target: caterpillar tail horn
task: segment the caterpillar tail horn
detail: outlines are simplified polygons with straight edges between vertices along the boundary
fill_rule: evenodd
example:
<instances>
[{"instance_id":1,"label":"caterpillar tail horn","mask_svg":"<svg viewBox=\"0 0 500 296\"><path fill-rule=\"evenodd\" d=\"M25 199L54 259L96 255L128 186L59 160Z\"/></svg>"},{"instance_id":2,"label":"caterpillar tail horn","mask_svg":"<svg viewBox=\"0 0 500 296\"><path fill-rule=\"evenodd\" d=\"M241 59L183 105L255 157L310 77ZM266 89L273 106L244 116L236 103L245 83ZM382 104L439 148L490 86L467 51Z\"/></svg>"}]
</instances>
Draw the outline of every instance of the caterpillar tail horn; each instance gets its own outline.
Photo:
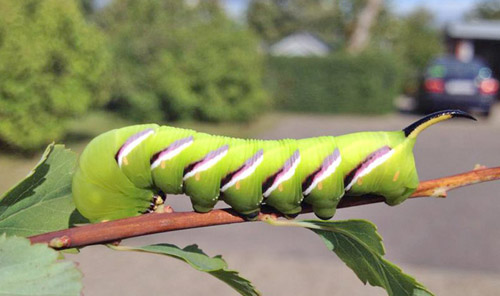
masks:
<instances>
[{"instance_id":1,"label":"caterpillar tail horn","mask_svg":"<svg viewBox=\"0 0 500 296\"><path fill-rule=\"evenodd\" d=\"M444 111L439 111L428 115L415 122L403 129L404 134L408 138L416 138L420 133L422 131L430 126L442 121L452 118L456 117L460 117L467 118L473 120L477 120L472 116L464 111L458 110L442 110Z\"/></svg>"}]
</instances>

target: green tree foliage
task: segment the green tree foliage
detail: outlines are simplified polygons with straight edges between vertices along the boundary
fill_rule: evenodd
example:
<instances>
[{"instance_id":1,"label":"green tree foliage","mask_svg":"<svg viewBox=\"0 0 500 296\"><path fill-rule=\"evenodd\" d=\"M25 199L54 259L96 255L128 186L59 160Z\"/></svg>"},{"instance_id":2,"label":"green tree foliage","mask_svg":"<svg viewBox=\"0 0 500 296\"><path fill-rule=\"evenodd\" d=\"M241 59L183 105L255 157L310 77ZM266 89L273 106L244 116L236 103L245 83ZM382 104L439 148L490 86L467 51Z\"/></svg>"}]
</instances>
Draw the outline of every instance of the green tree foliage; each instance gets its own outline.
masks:
<instances>
[{"instance_id":1,"label":"green tree foliage","mask_svg":"<svg viewBox=\"0 0 500 296\"><path fill-rule=\"evenodd\" d=\"M500 0L482 0L477 3L473 9L466 18L473 19L497 20L500 20Z\"/></svg>"},{"instance_id":2,"label":"green tree foliage","mask_svg":"<svg viewBox=\"0 0 500 296\"><path fill-rule=\"evenodd\" d=\"M421 75L431 59L444 52L444 45L438 29L432 26L433 22L433 15L428 11L424 9L419 9L407 16L398 23L397 22L393 34L394 53L401 57L401 59L405 66L404 81L403 87L405 92L409 94L414 94L417 89L419 77Z\"/></svg>"},{"instance_id":3,"label":"green tree foliage","mask_svg":"<svg viewBox=\"0 0 500 296\"><path fill-rule=\"evenodd\" d=\"M250 4L247 13L247 20L250 27L265 41L272 43L294 32L304 30L316 34L329 43L342 46L346 43L353 31L356 23L356 18L359 13L366 4L367 0L337 1L311 0L253 0Z\"/></svg>"},{"instance_id":4,"label":"green tree foliage","mask_svg":"<svg viewBox=\"0 0 500 296\"><path fill-rule=\"evenodd\" d=\"M298 21L292 13L284 10L276 1L260 1L254 0L249 6L247 13L247 20L249 25L263 40L271 42L276 41L283 37L296 31L299 27Z\"/></svg>"},{"instance_id":5,"label":"green tree foliage","mask_svg":"<svg viewBox=\"0 0 500 296\"><path fill-rule=\"evenodd\" d=\"M82 11L85 16L92 15L95 9L94 6L94 0L78 0L79 3Z\"/></svg>"},{"instance_id":6,"label":"green tree foliage","mask_svg":"<svg viewBox=\"0 0 500 296\"><path fill-rule=\"evenodd\" d=\"M261 89L261 62L256 41L249 32L233 23L226 17L216 1L201 1L197 6L188 5L186 1L158 1L154 0L140 1L116 1L100 14L96 18L110 38L114 56L113 75L114 79L112 88L113 104L127 116L139 120L155 121L193 118L214 121L224 120L247 119L261 110L265 98Z\"/></svg>"},{"instance_id":7,"label":"green tree foliage","mask_svg":"<svg viewBox=\"0 0 500 296\"><path fill-rule=\"evenodd\" d=\"M66 128L65 123L67 119L83 113L93 105L102 104L107 97L103 85L105 78L108 57L104 47L103 39L96 28L86 23L79 9L78 3L70 0L22 0L16 1L0 0L0 142L11 147L29 150L39 147L62 136Z\"/></svg>"}]
</instances>

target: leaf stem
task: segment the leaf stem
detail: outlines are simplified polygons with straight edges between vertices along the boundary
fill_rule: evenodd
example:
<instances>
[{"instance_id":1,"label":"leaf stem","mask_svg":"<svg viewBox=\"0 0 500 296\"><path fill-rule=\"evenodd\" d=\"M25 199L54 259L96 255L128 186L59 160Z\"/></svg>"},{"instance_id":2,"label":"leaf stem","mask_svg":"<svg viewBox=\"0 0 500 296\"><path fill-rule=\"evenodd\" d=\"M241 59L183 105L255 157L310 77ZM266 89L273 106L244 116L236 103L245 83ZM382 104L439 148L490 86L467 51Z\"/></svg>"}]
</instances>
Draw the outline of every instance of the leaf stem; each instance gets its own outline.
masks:
<instances>
[{"instance_id":1,"label":"leaf stem","mask_svg":"<svg viewBox=\"0 0 500 296\"><path fill-rule=\"evenodd\" d=\"M38 235L29 237L32 243L46 243L56 249L65 249L112 242L127 238L156 233L226 224L249 222L230 209L214 210L207 213L186 212L158 213L149 214L117 220L86 225ZM494 168L483 168L456 175L421 182L418 188L411 198L431 196L444 198L449 190L477 183L500 179L500 167ZM343 208L381 202L385 201L382 196L367 196L355 197L345 196L337 207ZM282 215L268 207L263 206L261 219L267 215L274 217L281 217ZM302 213L312 212L311 207L305 206ZM60 244L54 243L61 241L65 242Z\"/></svg>"}]
</instances>

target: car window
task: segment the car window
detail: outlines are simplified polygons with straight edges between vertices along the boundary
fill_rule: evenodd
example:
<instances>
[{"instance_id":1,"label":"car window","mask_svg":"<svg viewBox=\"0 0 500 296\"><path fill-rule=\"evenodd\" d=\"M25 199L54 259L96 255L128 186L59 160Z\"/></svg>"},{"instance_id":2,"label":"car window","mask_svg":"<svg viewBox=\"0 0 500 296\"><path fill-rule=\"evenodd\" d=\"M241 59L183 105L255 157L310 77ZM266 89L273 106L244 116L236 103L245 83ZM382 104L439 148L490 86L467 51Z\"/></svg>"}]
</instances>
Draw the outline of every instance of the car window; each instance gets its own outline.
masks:
<instances>
[{"instance_id":1,"label":"car window","mask_svg":"<svg viewBox=\"0 0 500 296\"><path fill-rule=\"evenodd\" d=\"M478 63L447 62L449 63L438 63L430 66L427 71L427 76L434 78L441 78L464 79L473 79L478 76L483 79L490 78L491 76L491 70L483 65Z\"/></svg>"}]
</instances>

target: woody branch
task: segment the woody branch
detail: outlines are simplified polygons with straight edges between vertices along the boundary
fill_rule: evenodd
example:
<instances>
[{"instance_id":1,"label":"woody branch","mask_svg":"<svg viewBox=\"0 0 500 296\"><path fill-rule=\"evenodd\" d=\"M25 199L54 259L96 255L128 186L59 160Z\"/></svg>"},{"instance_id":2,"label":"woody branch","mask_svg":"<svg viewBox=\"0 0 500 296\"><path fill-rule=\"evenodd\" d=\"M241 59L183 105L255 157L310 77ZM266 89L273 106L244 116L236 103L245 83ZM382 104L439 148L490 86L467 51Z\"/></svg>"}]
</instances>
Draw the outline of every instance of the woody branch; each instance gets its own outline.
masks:
<instances>
[{"instance_id":1,"label":"woody branch","mask_svg":"<svg viewBox=\"0 0 500 296\"><path fill-rule=\"evenodd\" d=\"M207 213L186 212L158 213L149 214L112 221L86 225L38 235L29 237L32 243L46 243L56 249L64 249L104 243L115 242L127 238L156 233L186 229L245 222L249 222L230 209L212 210ZM456 175L421 182L416 190L410 198L427 197L445 197L449 190L473 184L500 179L500 167L493 168L482 168ZM382 197L370 196L353 197L347 196L339 203L338 208L343 208L381 202L385 201ZM269 214L280 218L281 214L265 206L260 216ZM310 208L304 207L302 213L312 212Z\"/></svg>"}]
</instances>

